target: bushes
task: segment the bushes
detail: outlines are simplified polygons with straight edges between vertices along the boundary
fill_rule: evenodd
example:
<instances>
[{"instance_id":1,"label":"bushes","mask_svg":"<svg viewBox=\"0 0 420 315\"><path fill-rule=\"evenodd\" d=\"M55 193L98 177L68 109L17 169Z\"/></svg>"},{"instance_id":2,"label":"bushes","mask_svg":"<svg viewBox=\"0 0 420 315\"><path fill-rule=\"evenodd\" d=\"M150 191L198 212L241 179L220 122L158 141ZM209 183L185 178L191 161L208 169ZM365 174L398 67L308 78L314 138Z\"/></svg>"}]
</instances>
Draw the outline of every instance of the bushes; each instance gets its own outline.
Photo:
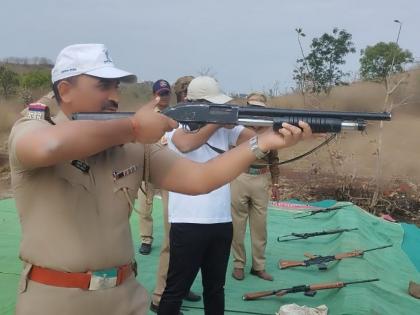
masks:
<instances>
[{"instance_id":1,"label":"bushes","mask_svg":"<svg viewBox=\"0 0 420 315\"><path fill-rule=\"evenodd\" d=\"M51 77L50 70L44 68L31 70L20 74L12 70L9 64L0 65L0 95L3 95L6 100L11 96L17 94L22 95L23 92L36 90L48 88L51 84Z\"/></svg>"}]
</instances>

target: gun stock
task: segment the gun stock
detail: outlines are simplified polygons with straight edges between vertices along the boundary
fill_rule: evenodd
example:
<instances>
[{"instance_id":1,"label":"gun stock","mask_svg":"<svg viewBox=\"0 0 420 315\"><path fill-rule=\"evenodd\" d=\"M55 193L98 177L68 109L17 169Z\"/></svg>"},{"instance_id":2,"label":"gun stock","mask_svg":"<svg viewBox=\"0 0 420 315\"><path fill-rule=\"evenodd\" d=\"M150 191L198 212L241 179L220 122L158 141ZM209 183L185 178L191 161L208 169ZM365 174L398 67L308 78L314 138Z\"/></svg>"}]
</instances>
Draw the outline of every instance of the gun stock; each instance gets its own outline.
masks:
<instances>
[{"instance_id":1,"label":"gun stock","mask_svg":"<svg viewBox=\"0 0 420 315\"><path fill-rule=\"evenodd\" d=\"M302 266L306 266L304 262L302 261L296 261L284 260L280 260L279 263L279 268L281 269L285 269L293 267Z\"/></svg>"},{"instance_id":2,"label":"gun stock","mask_svg":"<svg viewBox=\"0 0 420 315\"><path fill-rule=\"evenodd\" d=\"M269 296L276 295L276 291L270 290L272 291L262 291L246 293L243 296L243 300L247 301L252 300L258 299L260 298Z\"/></svg>"}]
</instances>

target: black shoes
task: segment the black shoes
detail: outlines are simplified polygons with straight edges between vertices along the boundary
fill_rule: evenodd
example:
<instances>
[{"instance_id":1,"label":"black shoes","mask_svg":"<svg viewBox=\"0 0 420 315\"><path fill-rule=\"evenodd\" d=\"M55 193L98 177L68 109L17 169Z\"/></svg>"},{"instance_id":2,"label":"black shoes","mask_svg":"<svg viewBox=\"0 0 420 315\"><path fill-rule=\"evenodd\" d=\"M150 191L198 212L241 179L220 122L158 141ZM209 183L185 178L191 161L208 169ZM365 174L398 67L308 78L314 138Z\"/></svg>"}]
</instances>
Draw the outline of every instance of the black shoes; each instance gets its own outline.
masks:
<instances>
[{"instance_id":1,"label":"black shoes","mask_svg":"<svg viewBox=\"0 0 420 315\"><path fill-rule=\"evenodd\" d=\"M143 243L142 243L139 249L139 253L143 255L149 255L151 252L151 244Z\"/></svg>"},{"instance_id":2,"label":"black shoes","mask_svg":"<svg viewBox=\"0 0 420 315\"><path fill-rule=\"evenodd\" d=\"M196 294L192 291L189 291L185 297L184 296L184 300L193 302L197 302L201 300L201 296Z\"/></svg>"},{"instance_id":3,"label":"black shoes","mask_svg":"<svg viewBox=\"0 0 420 315\"><path fill-rule=\"evenodd\" d=\"M194 293L195 292L189 291L187 295L184 298L184 300L192 302L197 302L201 300L201 296ZM158 313L159 306L154 304L152 301L150 305L150 310L155 313ZM183 315L183 311L182 313L180 310L179 315Z\"/></svg>"},{"instance_id":4,"label":"black shoes","mask_svg":"<svg viewBox=\"0 0 420 315\"><path fill-rule=\"evenodd\" d=\"M158 313L159 306L154 304L155 303L151 302L150 308L150 312L151 311L155 313ZM184 315L182 311L181 312L180 310L179 315Z\"/></svg>"},{"instance_id":5,"label":"black shoes","mask_svg":"<svg viewBox=\"0 0 420 315\"><path fill-rule=\"evenodd\" d=\"M154 304L155 303L151 302L150 307L150 311L155 312L153 313L157 313L159 308L159 306Z\"/></svg>"}]
</instances>

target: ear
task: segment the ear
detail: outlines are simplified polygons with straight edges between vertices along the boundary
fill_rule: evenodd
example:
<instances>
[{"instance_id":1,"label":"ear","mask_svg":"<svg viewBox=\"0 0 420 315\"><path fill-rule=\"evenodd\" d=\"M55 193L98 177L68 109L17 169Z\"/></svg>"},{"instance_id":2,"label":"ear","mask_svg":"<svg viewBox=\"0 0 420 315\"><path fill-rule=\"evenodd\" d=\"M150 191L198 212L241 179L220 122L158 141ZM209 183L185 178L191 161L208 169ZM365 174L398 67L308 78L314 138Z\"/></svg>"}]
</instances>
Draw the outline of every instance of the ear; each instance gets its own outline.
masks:
<instances>
[{"instance_id":1,"label":"ear","mask_svg":"<svg viewBox=\"0 0 420 315\"><path fill-rule=\"evenodd\" d=\"M63 103L70 103L72 100L72 84L69 82L65 80L64 80L60 82L57 87L59 94Z\"/></svg>"}]
</instances>

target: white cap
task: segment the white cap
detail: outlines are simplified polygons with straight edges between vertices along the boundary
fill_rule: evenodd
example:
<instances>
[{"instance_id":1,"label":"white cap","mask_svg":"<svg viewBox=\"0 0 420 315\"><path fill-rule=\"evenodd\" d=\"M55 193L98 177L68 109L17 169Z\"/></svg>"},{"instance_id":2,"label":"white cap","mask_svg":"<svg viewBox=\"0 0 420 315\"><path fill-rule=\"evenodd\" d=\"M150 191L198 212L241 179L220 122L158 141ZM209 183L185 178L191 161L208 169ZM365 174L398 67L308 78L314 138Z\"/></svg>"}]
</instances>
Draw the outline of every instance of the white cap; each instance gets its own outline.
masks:
<instances>
[{"instance_id":1,"label":"white cap","mask_svg":"<svg viewBox=\"0 0 420 315\"><path fill-rule=\"evenodd\" d=\"M216 103L223 104L228 102L232 100L232 98L224 94L221 90L218 83L214 78L206 76L200 76L193 79L188 86L187 93L187 99L192 101L197 100L204 99L212 103Z\"/></svg>"},{"instance_id":2,"label":"white cap","mask_svg":"<svg viewBox=\"0 0 420 315\"><path fill-rule=\"evenodd\" d=\"M133 74L119 69L115 67L113 62L105 45L101 44L77 44L65 47L59 54L54 67L51 72L53 83L59 80L70 77L76 76L81 74L85 74L101 78L112 79L120 79L122 82L133 83L137 81L137 77Z\"/></svg>"},{"instance_id":3,"label":"white cap","mask_svg":"<svg viewBox=\"0 0 420 315\"><path fill-rule=\"evenodd\" d=\"M252 105L260 106L264 106L265 107L267 102L267 98L263 93L259 92L253 92L247 96L247 104Z\"/></svg>"}]
</instances>

